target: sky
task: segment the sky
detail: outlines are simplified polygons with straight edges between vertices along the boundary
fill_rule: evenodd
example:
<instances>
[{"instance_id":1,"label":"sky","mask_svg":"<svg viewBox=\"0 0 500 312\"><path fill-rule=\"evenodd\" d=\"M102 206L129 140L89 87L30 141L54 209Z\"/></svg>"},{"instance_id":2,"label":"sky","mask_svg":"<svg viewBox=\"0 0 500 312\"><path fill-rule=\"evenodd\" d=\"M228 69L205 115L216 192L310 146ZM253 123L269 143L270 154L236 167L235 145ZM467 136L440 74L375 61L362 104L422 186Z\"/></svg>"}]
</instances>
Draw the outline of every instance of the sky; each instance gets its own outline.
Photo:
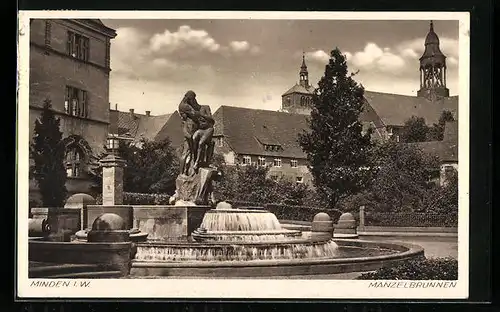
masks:
<instances>
[{"instance_id":1,"label":"sky","mask_svg":"<svg viewBox=\"0 0 500 312\"><path fill-rule=\"evenodd\" d=\"M355 78L366 90L409 95L415 95L419 87L419 58L423 52L425 37L429 30L429 21L381 20L269 20L247 19L243 20L175 19L134 20L102 19L103 24L116 30L117 36L111 43L110 107L125 111L133 108L139 114L148 110L154 115L166 114L175 111L185 92L189 90L195 91L199 103L211 106L213 112L222 105L273 110L281 108L281 95L297 82L303 52L308 66L310 83L316 86L324 72L331 51L337 47L346 55L349 71L358 72ZM434 29L440 39L441 50L447 57L447 85L452 96L458 94L458 48L459 22L451 20L434 20Z\"/></svg>"}]
</instances>

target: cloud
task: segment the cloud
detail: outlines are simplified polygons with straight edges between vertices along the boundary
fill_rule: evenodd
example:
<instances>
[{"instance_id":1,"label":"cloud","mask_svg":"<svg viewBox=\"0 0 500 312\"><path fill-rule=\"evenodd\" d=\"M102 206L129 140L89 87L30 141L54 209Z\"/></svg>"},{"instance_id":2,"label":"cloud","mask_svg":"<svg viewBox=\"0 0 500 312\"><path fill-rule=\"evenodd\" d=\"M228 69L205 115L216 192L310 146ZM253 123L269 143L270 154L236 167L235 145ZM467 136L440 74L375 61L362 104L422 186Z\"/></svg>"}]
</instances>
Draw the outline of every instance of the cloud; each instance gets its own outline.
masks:
<instances>
[{"instance_id":1,"label":"cloud","mask_svg":"<svg viewBox=\"0 0 500 312\"><path fill-rule=\"evenodd\" d=\"M347 52L349 56L348 61L357 69L363 70L364 69L377 69L384 72L390 72L404 68L406 64L404 58L400 55L393 53L391 49L387 47L381 48L376 44L372 42L368 42L362 51L355 52L353 53Z\"/></svg>"},{"instance_id":2,"label":"cloud","mask_svg":"<svg viewBox=\"0 0 500 312\"><path fill-rule=\"evenodd\" d=\"M414 59L418 59L424 51L425 47L424 45L425 39L424 37L411 40L405 41L399 44L396 48L399 53L404 56L408 58ZM450 65L457 65L459 57L459 44L458 39L454 39L446 37L440 37L440 49L447 58Z\"/></svg>"},{"instance_id":3,"label":"cloud","mask_svg":"<svg viewBox=\"0 0 500 312\"><path fill-rule=\"evenodd\" d=\"M233 41L229 44L232 49L237 52L242 51L246 51L250 49L250 44L246 41Z\"/></svg>"},{"instance_id":4,"label":"cloud","mask_svg":"<svg viewBox=\"0 0 500 312\"><path fill-rule=\"evenodd\" d=\"M312 59L310 60L318 62L322 64L326 64L328 61L330 57L328 53L327 53L323 50L317 50L313 52L307 52L306 55L307 59Z\"/></svg>"},{"instance_id":5,"label":"cloud","mask_svg":"<svg viewBox=\"0 0 500 312\"><path fill-rule=\"evenodd\" d=\"M150 44L151 50L156 52L161 51L169 53L182 49L193 49L201 51L217 52L222 46L204 30L196 30L187 25L183 25L175 32L171 32L167 29L162 33L153 35L150 40Z\"/></svg>"},{"instance_id":6,"label":"cloud","mask_svg":"<svg viewBox=\"0 0 500 312\"><path fill-rule=\"evenodd\" d=\"M158 33L148 34L136 28L129 27L117 29L117 36L111 44L111 64L114 74L124 76L134 80L143 79L166 81L177 83L181 81L211 81L210 75L214 75L216 67L222 62L224 57L228 57L245 54L255 55L260 53L260 48L251 44L247 41L231 41L226 45L222 45L206 31L202 29L194 29L187 25L182 25L175 31L166 30Z\"/></svg>"},{"instance_id":7,"label":"cloud","mask_svg":"<svg viewBox=\"0 0 500 312\"><path fill-rule=\"evenodd\" d=\"M448 63L449 64L454 65L458 65L458 60L454 57L450 57L447 59Z\"/></svg>"}]
</instances>

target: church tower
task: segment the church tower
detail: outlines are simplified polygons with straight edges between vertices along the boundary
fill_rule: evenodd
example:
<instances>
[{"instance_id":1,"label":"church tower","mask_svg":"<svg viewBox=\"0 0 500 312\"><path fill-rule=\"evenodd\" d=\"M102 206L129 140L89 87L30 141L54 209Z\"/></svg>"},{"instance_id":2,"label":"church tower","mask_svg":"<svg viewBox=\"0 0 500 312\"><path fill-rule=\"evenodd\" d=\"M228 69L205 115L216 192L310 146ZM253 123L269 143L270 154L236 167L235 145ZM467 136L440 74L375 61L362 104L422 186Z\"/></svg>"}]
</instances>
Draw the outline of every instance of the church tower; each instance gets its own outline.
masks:
<instances>
[{"instance_id":1,"label":"church tower","mask_svg":"<svg viewBox=\"0 0 500 312\"><path fill-rule=\"evenodd\" d=\"M449 90L446 86L446 56L441 51L439 45L440 44L438 36L434 31L434 26L432 20L430 23L430 28L425 40L425 49L422 56L420 58L420 89L417 93L417 97L424 97L432 101L441 97L449 97Z\"/></svg>"},{"instance_id":2,"label":"church tower","mask_svg":"<svg viewBox=\"0 0 500 312\"><path fill-rule=\"evenodd\" d=\"M312 100L315 88L309 84L308 69L305 60L305 56L303 52L302 58L302 62L299 73L299 83L297 83L291 88L282 95L282 110L291 113L306 114L310 114L310 108L312 104Z\"/></svg>"},{"instance_id":3,"label":"church tower","mask_svg":"<svg viewBox=\"0 0 500 312\"><path fill-rule=\"evenodd\" d=\"M306 90L309 86L308 70L307 67L305 63L305 56L303 52L302 59L302 63L301 68L299 74L299 81L300 85L306 88Z\"/></svg>"}]
</instances>

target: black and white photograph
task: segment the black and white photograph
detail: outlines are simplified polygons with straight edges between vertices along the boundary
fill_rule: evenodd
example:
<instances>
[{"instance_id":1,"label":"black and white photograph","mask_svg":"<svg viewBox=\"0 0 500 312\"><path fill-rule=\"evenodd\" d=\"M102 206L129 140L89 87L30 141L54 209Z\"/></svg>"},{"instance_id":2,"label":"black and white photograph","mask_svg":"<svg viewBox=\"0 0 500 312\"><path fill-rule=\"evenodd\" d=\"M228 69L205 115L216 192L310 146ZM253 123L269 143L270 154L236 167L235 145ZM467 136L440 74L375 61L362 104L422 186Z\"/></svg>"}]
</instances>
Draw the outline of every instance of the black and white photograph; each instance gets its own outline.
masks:
<instances>
[{"instance_id":1,"label":"black and white photograph","mask_svg":"<svg viewBox=\"0 0 500 312\"><path fill-rule=\"evenodd\" d=\"M469 147L469 12L363 12L97 11L20 11L18 55L18 191L17 290L20 297L225 298L463 299L468 297Z\"/></svg>"}]
</instances>

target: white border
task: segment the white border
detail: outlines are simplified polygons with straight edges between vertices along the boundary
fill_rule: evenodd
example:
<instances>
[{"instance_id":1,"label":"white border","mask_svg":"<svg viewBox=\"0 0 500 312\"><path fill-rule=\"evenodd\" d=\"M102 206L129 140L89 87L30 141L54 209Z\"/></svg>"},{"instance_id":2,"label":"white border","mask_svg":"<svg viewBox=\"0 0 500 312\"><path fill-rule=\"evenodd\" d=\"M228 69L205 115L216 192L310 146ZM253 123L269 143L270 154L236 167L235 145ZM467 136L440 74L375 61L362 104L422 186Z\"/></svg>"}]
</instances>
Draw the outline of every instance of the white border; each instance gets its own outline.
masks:
<instances>
[{"instance_id":1,"label":"white border","mask_svg":"<svg viewBox=\"0 0 500 312\"><path fill-rule=\"evenodd\" d=\"M18 154L18 189L18 241L18 276L18 297L101 298L262 298L353 299L459 299L468 298L469 248L469 191L469 44L470 17L468 12L265 12L235 11L229 12L175 11L19 11L18 68L19 72L18 97ZM219 280L197 279L182 280L164 279L107 279L91 280L91 286L86 288L62 287L29 287L32 280L28 279L27 235L28 201L28 171L29 155L28 151L29 95L29 18L90 18L123 19L300 19L350 20L459 20L459 134L459 208L458 235L459 279L455 288L368 288L369 281L343 280L245 280L233 279Z\"/></svg>"}]
</instances>

